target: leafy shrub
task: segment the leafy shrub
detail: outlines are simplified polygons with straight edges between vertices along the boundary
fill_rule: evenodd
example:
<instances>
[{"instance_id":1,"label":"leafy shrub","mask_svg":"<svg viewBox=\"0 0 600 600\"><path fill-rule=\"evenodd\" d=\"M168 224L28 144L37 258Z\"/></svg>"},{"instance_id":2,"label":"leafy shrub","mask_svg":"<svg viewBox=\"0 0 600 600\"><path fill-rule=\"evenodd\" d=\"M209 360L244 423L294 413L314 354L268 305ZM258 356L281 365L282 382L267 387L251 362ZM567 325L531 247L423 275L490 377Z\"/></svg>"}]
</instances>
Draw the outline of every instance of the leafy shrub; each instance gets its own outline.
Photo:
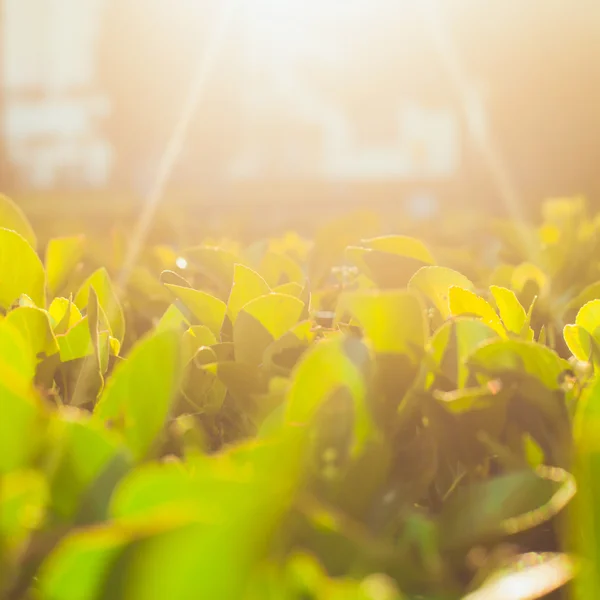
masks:
<instances>
[{"instance_id":1,"label":"leafy shrub","mask_svg":"<svg viewBox=\"0 0 600 600\"><path fill-rule=\"evenodd\" d=\"M578 199L547 202L541 227L500 222L488 236L489 248L497 241L498 256L466 255L469 241L427 244L413 237L373 234L372 221L352 217L324 226L312 243L294 234L248 244L223 239L184 249L148 244L131 271L125 271L126 240L91 240L80 236L51 239L39 259L36 237L26 218L9 199L0 199L0 485L0 580L5 597L51 600L114 599L269 599L536 598L566 585L578 566L575 593L584 600L600 597L597 503L600 497L598 464L600 331L600 221L587 217L585 204ZM578 506L568 521L564 507Z\"/></svg>"}]
</instances>

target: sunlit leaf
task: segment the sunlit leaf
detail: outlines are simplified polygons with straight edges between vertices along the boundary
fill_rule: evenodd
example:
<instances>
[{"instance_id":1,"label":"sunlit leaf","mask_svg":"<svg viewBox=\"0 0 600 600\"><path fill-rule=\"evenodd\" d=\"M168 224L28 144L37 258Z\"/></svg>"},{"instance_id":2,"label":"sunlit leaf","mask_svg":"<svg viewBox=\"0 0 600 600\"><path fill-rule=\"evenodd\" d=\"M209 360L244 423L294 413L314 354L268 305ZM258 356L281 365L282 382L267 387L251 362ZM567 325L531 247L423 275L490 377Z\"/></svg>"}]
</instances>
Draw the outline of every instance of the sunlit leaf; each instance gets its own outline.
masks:
<instances>
[{"instance_id":1,"label":"sunlit leaf","mask_svg":"<svg viewBox=\"0 0 600 600\"><path fill-rule=\"evenodd\" d=\"M470 291L474 290L474 285L464 276L458 272L445 267L432 266L422 268L414 274L408 285L409 289L418 291L431 301L440 312L443 318L448 318L451 314L449 303L449 291L451 287L456 286Z\"/></svg>"},{"instance_id":2,"label":"sunlit leaf","mask_svg":"<svg viewBox=\"0 0 600 600\"><path fill-rule=\"evenodd\" d=\"M180 366L179 339L175 332L168 331L144 338L133 348L126 360L117 366L94 410L95 417L105 423L122 424L122 430L135 458L141 459L147 452L162 428L169 411L173 396L179 385L181 365Z\"/></svg>"},{"instance_id":3,"label":"sunlit leaf","mask_svg":"<svg viewBox=\"0 0 600 600\"><path fill-rule=\"evenodd\" d=\"M75 304L66 298L58 297L51 302L48 312L53 329L56 335L63 334L82 319L81 313Z\"/></svg>"},{"instance_id":4,"label":"sunlit leaf","mask_svg":"<svg viewBox=\"0 0 600 600\"><path fill-rule=\"evenodd\" d=\"M0 283L0 307L7 309L22 294L29 296L38 307L45 307L45 287L46 283L44 268L39 258L33 249L25 239L13 231L0 228L0 272L2 276Z\"/></svg>"},{"instance_id":5,"label":"sunlit leaf","mask_svg":"<svg viewBox=\"0 0 600 600\"><path fill-rule=\"evenodd\" d=\"M562 359L551 349L536 343L518 340L494 340L478 348L471 356L468 361L471 368L493 376L505 374L510 372L521 373L526 373L534 377L550 390L554 390L560 387L563 373L569 369L569 363Z\"/></svg>"},{"instance_id":6,"label":"sunlit leaf","mask_svg":"<svg viewBox=\"0 0 600 600\"><path fill-rule=\"evenodd\" d=\"M527 314L512 290L497 286L491 286L490 289L495 301L501 319L507 330L513 334L520 335L527 323Z\"/></svg>"},{"instance_id":7,"label":"sunlit leaf","mask_svg":"<svg viewBox=\"0 0 600 600\"><path fill-rule=\"evenodd\" d=\"M37 245L37 241L36 236L27 218L18 205L5 195L0 194L0 227L17 232L20 235L35 249Z\"/></svg>"},{"instance_id":8,"label":"sunlit leaf","mask_svg":"<svg viewBox=\"0 0 600 600\"><path fill-rule=\"evenodd\" d=\"M270 343L282 336L298 322L305 305L298 299L292 296L281 294L272 293L260 297L246 304L238 316L233 328L233 337L235 348L236 360L253 364L259 364L262 360L263 353Z\"/></svg>"},{"instance_id":9,"label":"sunlit leaf","mask_svg":"<svg viewBox=\"0 0 600 600\"><path fill-rule=\"evenodd\" d=\"M0 496L0 535L11 551L16 549L25 542L29 533L41 526L44 520L49 495L46 481L42 473L32 470L24 470L20 471L13 471L0 477L0 488L2 492Z\"/></svg>"},{"instance_id":10,"label":"sunlit leaf","mask_svg":"<svg viewBox=\"0 0 600 600\"><path fill-rule=\"evenodd\" d=\"M182 313L176 305L171 304L167 309L159 321L156 325L155 332L161 332L169 330L184 331L188 328L190 324L187 318Z\"/></svg>"},{"instance_id":11,"label":"sunlit leaf","mask_svg":"<svg viewBox=\"0 0 600 600\"><path fill-rule=\"evenodd\" d=\"M125 333L125 320L122 308L119 301L107 271L103 268L100 268L87 278L80 288L75 297L74 301L80 310L87 308L90 290L91 286L95 289L99 303L106 315L110 324L112 335L122 344Z\"/></svg>"},{"instance_id":12,"label":"sunlit leaf","mask_svg":"<svg viewBox=\"0 0 600 600\"><path fill-rule=\"evenodd\" d=\"M218 337L226 314L227 306L223 301L208 293L193 289L169 284L165 286L172 291L174 295L182 301L185 306L189 309L196 320L200 323L206 326Z\"/></svg>"},{"instance_id":13,"label":"sunlit leaf","mask_svg":"<svg viewBox=\"0 0 600 600\"><path fill-rule=\"evenodd\" d=\"M317 344L305 355L296 367L292 375L292 384L288 391L285 421L290 424L311 424L323 403L341 388L346 389L351 397L355 411L354 420L355 450L362 448L372 429L371 419L365 404L366 389L365 374L369 361L368 351L360 341L350 338L336 337Z\"/></svg>"},{"instance_id":14,"label":"sunlit leaf","mask_svg":"<svg viewBox=\"0 0 600 600\"><path fill-rule=\"evenodd\" d=\"M233 284L229 298L227 308L228 314L233 324L240 310L249 302L270 292L269 286L261 276L250 268L240 264L236 264L234 269Z\"/></svg>"},{"instance_id":15,"label":"sunlit leaf","mask_svg":"<svg viewBox=\"0 0 600 600\"><path fill-rule=\"evenodd\" d=\"M6 316L6 321L20 332L24 340L29 346L31 351L36 358L42 354L49 356L59 351L59 346L52 330L47 312L41 309L25 306L13 310Z\"/></svg>"},{"instance_id":16,"label":"sunlit leaf","mask_svg":"<svg viewBox=\"0 0 600 600\"><path fill-rule=\"evenodd\" d=\"M472 318L462 317L443 324L435 333L430 342L431 355L439 368L439 372L453 385L462 389L467 383L469 371L466 361L477 348L489 340L497 338L497 334L492 328L481 321Z\"/></svg>"},{"instance_id":17,"label":"sunlit leaf","mask_svg":"<svg viewBox=\"0 0 600 600\"><path fill-rule=\"evenodd\" d=\"M416 358L424 347L427 334L427 325L424 314L424 308L416 294L406 291L366 291L348 294L343 301L349 311L361 325L367 338L372 342L375 352L386 353L403 353Z\"/></svg>"},{"instance_id":18,"label":"sunlit leaf","mask_svg":"<svg viewBox=\"0 0 600 600\"><path fill-rule=\"evenodd\" d=\"M590 361L594 347L594 341L591 335L582 327L578 325L566 325L563 331L565 341L569 349L578 360L585 361Z\"/></svg>"},{"instance_id":19,"label":"sunlit leaf","mask_svg":"<svg viewBox=\"0 0 600 600\"><path fill-rule=\"evenodd\" d=\"M506 337L506 332L499 317L489 303L484 299L473 292L457 287L451 287L449 291L449 302L450 310L453 315L464 315L480 317L484 323L493 329L499 336Z\"/></svg>"},{"instance_id":20,"label":"sunlit leaf","mask_svg":"<svg viewBox=\"0 0 600 600\"><path fill-rule=\"evenodd\" d=\"M302 285L305 279L305 276L300 266L290 257L284 254L278 254L274 252L268 251L263 256L257 269L258 272L264 279L269 286L274 287L289 282L295 282Z\"/></svg>"}]
</instances>

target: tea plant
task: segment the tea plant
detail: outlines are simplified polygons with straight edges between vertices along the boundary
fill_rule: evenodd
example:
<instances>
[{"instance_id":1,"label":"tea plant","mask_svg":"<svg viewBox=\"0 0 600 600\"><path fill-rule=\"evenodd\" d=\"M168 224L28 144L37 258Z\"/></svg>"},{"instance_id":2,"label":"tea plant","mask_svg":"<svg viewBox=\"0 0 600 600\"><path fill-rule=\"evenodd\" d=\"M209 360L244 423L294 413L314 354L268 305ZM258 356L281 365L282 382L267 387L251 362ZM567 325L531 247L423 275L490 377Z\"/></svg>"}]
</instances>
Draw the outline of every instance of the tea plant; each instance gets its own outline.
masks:
<instances>
[{"instance_id":1,"label":"tea plant","mask_svg":"<svg viewBox=\"0 0 600 600\"><path fill-rule=\"evenodd\" d=\"M189 249L150 244L125 279L123 239L95 241L81 236L52 239L41 249L25 216L8 198L0 198L0 552L0 583L3 597L50 600L137 599L450 599L538 598L570 584L577 598L592 600L600 596L600 531L596 525L600 485L598 450L600 387L596 374L600 360L600 220L589 219L579 199L547 202L541 227L501 223L495 230L501 253L491 259L473 253L464 275L455 266L465 261L464 248L443 246L400 235L376 235L372 220L348 218L322 227L312 242L293 234L249 244L228 240L208 240Z\"/></svg>"}]
</instances>

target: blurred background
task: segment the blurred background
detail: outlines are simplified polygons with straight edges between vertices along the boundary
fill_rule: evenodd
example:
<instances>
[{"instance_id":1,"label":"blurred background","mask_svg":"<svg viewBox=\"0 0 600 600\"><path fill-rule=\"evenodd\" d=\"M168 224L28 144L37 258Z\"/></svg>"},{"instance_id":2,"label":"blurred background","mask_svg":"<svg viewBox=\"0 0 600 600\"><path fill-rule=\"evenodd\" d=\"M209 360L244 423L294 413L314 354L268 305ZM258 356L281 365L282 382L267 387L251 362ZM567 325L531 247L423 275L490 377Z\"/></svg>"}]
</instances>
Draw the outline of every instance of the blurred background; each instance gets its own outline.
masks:
<instances>
[{"instance_id":1,"label":"blurred background","mask_svg":"<svg viewBox=\"0 0 600 600\"><path fill-rule=\"evenodd\" d=\"M161 202L194 211L259 210L262 220L302 212L352 206L406 210L423 218L458 206L503 213L509 200L528 213L546 196L585 194L593 201L600 197L600 2L590 0L293 0L0 0L0 188L33 212L64 210L87 214L139 210L155 188L167 151L171 151Z\"/></svg>"}]
</instances>

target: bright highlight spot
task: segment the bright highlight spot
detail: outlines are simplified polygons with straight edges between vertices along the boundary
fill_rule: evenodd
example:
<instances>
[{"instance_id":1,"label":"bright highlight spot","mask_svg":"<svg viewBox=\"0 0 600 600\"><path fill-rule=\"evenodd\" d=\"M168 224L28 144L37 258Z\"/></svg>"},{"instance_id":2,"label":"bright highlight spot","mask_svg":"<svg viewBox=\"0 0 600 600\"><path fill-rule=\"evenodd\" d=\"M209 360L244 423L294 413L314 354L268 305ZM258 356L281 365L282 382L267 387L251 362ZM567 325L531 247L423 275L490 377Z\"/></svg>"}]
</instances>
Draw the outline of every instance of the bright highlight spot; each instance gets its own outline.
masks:
<instances>
[{"instance_id":1,"label":"bright highlight spot","mask_svg":"<svg viewBox=\"0 0 600 600\"><path fill-rule=\"evenodd\" d=\"M187 260L183 257L178 257L176 260L176 264L178 268L182 269L186 269L188 265L188 264Z\"/></svg>"}]
</instances>

